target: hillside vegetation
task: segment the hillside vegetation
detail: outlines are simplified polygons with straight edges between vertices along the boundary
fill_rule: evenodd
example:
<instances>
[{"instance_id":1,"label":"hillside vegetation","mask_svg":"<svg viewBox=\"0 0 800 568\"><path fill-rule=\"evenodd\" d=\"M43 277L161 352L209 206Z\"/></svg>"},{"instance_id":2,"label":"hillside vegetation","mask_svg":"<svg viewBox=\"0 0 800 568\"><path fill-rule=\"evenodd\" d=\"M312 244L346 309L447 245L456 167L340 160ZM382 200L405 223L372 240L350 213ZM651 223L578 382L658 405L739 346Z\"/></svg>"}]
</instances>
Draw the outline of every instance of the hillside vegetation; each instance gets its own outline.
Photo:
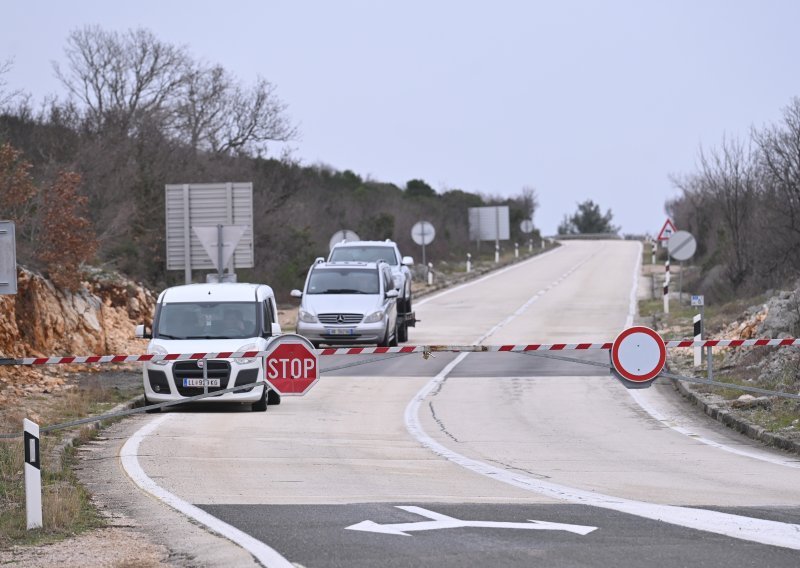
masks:
<instances>
[{"instance_id":1,"label":"hillside vegetation","mask_svg":"<svg viewBox=\"0 0 800 568\"><path fill-rule=\"evenodd\" d=\"M340 171L322 164L302 165L289 154L270 155L299 136L284 102L277 97L277 87L261 77L248 86L220 66L197 61L183 48L174 46L141 29L118 34L90 26L72 32L65 47L66 65L55 70L68 96L49 100L36 108L27 99L4 92L0 65L0 142L8 159L0 163L0 209L18 224L19 262L53 275L71 275L83 264L103 264L157 287L182 282L183 272L166 272L164 186L168 184L237 181L252 181L254 188L255 268L239 272L239 279L269 282L283 298L291 287L298 287L312 259L327 253L328 240L338 229L352 229L365 239L396 239L404 253L419 256L409 234L414 223L422 219L433 223L438 233L428 252L431 259L461 259L469 248L467 207L504 203L511 207L512 240L527 241L519 232L519 222L534 215L536 196L529 188L513 199L494 199L454 189L437 192L423 180L410 180L404 187L365 178L351 171ZM65 284L75 287L80 278L67 276Z\"/></svg>"}]
</instances>

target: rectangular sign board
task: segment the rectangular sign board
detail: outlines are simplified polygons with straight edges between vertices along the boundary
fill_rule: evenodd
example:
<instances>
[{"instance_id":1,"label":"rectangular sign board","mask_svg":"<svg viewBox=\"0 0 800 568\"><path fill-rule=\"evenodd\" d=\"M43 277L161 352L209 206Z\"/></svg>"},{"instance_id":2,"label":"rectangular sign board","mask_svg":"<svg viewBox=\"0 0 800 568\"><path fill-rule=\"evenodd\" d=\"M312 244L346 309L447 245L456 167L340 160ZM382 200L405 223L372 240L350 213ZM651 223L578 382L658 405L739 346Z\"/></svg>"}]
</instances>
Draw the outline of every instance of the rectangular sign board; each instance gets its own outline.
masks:
<instances>
[{"instance_id":1,"label":"rectangular sign board","mask_svg":"<svg viewBox=\"0 0 800 568\"><path fill-rule=\"evenodd\" d=\"M16 254L15 231L15 225L13 221L0 221L0 295L9 295L17 293L17 275Z\"/></svg>"},{"instance_id":2,"label":"rectangular sign board","mask_svg":"<svg viewBox=\"0 0 800 568\"><path fill-rule=\"evenodd\" d=\"M253 190L251 182L236 183L182 184L166 185L166 232L167 270L204 269L214 269L215 262L210 258L193 228L198 227L215 227L220 224L225 225L241 225L247 227L233 252L232 259L234 268L250 268L254 266L253 234L253 209L252 202Z\"/></svg>"},{"instance_id":3,"label":"rectangular sign board","mask_svg":"<svg viewBox=\"0 0 800 568\"><path fill-rule=\"evenodd\" d=\"M691 298L691 306L704 306L704 296L702 295L692 295Z\"/></svg>"},{"instance_id":4,"label":"rectangular sign board","mask_svg":"<svg viewBox=\"0 0 800 568\"><path fill-rule=\"evenodd\" d=\"M488 207L477 207L468 209L469 231L469 237L471 241L489 241L510 240L510 234L509 211L509 206L490 206Z\"/></svg>"}]
</instances>

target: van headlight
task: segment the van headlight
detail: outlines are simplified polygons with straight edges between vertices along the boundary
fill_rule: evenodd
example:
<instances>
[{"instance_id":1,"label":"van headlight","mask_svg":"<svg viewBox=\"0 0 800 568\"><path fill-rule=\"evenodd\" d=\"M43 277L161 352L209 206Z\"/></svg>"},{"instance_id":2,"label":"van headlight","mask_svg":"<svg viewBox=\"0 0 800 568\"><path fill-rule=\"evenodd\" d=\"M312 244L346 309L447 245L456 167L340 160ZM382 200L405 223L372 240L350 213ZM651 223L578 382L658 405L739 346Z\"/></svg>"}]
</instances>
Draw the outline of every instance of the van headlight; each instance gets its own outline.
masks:
<instances>
[{"instance_id":1,"label":"van headlight","mask_svg":"<svg viewBox=\"0 0 800 568\"><path fill-rule=\"evenodd\" d=\"M248 344L236 349L236 352L256 351L258 350L257 345L253 344ZM250 364L256 361L256 358L237 358L233 360L238 364L243 365Z\"/></svg>"},{"instance_id":2,"label":"van headlight","mask_svg":"<svg viewBox=\"0 0 800 568\"><path fill-rule=\"evenodd\" d=\"M384 314L384 310L379 310L366 316L363 323L376 323L382 321Z\"/></svg>"},{"instance_id":3,"label":"van headlight","mask_svg":"<svg viewBox=\"0 0 800 568\"><path fill-rule=\"evenodd\" d=\"M168 351L163 347L159 345L154 345L148 349L148 354L163 356L161 355L167 355ZM171 361L161 359L163 360L150 361L150 363L157 365L163 366L168 365Z\"/></svg>"},{"instance_id":4,"label":"van headlight","mask_svg":"<svg viewBox=\"0 0 800 568\"><path fill-rule=\"evenodd\" d=\"M313 313L306 310L301 307L298 312L298 319L305 323L317 323L317 317Z\"/></svg>"}]
</instances>

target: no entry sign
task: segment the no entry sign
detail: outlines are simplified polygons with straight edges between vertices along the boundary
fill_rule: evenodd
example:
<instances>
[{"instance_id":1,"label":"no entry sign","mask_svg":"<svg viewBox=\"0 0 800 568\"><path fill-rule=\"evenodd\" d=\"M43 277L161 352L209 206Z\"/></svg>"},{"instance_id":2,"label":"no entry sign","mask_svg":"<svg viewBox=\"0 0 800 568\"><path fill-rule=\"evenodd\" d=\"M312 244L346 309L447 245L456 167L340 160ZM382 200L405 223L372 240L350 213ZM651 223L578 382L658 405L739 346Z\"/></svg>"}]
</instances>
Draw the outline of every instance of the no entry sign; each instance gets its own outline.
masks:
<instances>
[{"instance_id":1,"label":"no entry sign","mask_svg":"<svg viewBox=\"0 0 800 568\"><path fill-rule=\"evenodd\" d=\"M611 352L612 365L618 376L624 380L639 386L647 386L661 373L666 361L666 348L663 340L658 333L651 329L643 326L635 326L625 330L617 336L612 345Z\"/></svg>"},{"instance_id":2,"label":"no entry sign","mask_svg":"<svg viewBox=\"0 0 800 568\"><path fill-rule=\"evenodd\" d=\"M283 396L299 396L305 394L316 382L319 378L319 367L316 352L312 344L304 337L293 334L287 334L278 337L271 342L267 349L267 354L265 358L265 378L276 391Z\"/></svg>"}]
</instances>

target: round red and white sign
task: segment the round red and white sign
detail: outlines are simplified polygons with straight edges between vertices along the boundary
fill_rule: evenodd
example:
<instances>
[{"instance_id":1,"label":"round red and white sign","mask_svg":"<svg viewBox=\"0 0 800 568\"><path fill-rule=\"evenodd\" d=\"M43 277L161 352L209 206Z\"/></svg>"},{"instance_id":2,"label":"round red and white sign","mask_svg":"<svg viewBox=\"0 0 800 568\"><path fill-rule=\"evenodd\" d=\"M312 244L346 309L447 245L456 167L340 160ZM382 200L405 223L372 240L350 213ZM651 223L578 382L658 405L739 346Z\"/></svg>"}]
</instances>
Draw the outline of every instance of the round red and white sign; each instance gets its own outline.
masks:
<instances>
[{"instance_id":1,"label":"round red and white sign","mask_svg":"<svg viewBox=\"0 0 800 568\"><path fill-rule=\"evenodd\" d=\"M625 330L617 336L612 345L611 354L612 363L616 371L622 378L637 383L643 383L655 379L663 369L666 361L666 346L660 335L652 329L642 326L635 326Z\"/></svg>"}]
</instances>

